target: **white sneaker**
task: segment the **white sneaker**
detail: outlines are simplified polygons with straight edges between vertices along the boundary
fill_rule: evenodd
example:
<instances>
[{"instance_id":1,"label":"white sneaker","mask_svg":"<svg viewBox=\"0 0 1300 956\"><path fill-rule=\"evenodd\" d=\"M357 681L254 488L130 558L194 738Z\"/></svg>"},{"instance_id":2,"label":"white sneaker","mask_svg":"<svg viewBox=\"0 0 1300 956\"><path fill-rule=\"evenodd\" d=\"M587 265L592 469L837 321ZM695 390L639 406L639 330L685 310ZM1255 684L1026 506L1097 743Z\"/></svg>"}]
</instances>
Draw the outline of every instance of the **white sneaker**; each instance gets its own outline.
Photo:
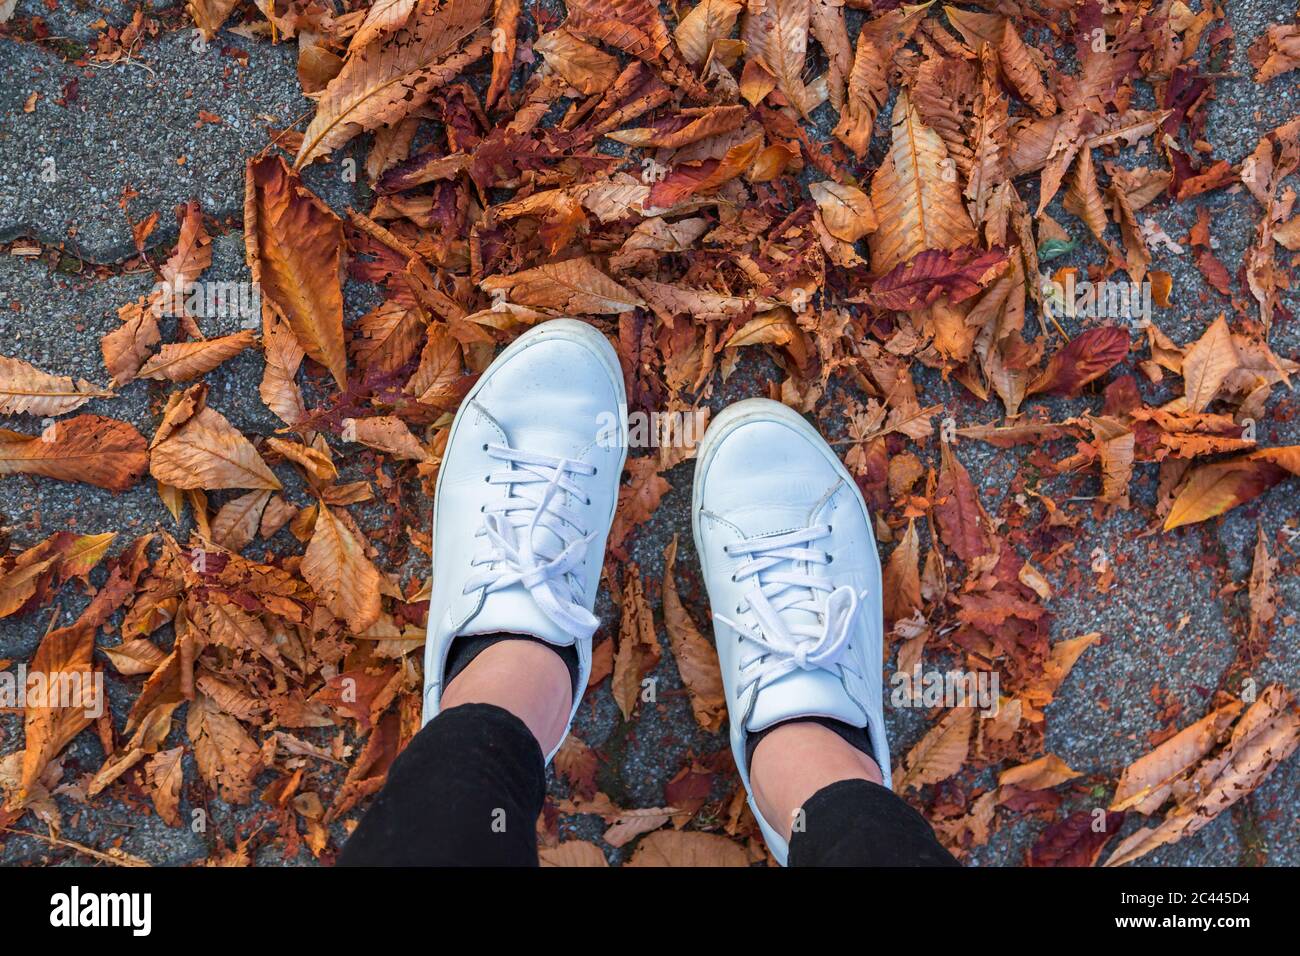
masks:
<instances>
[{"instance_id":1,"label":"white sneaker","mask_svg":"<svg viewBox=\"0 0 1300 956\"><path fill-rule=\"evenodd\" d=\"M761 398L733 403L713 420L698 450L693 493L693 533L710 602L729 715L732 750L753 811L773 855L784 866L788 845L760 812L753 797L745 751L748 735L796 717L827 717L866 729L886 786L890 783L889 753L883 718L883 631L880 563L868 510L855 482L834 452L806 420L787 406Z\"/></svg>"},{"instance_id":2,"label":"white sneaker","mask_svg":"<svg viewBox=\"0 0 1300 956\"><path fill-rule=\"evenodd\" d=\"M575 714L591 671L592 635L599 623L593 614L606 540L613 518L626 451L626 399L621 369L615 350L598 330L577 320L559 319L540 324L511 343L474 384L454 419L437 481L433 520L433 578L425 656L424 723L438 714L449 648L456 637L502 632L528 634L557 646L576 646L580 675L572 709Z\"/></svg>"}]
</instances>

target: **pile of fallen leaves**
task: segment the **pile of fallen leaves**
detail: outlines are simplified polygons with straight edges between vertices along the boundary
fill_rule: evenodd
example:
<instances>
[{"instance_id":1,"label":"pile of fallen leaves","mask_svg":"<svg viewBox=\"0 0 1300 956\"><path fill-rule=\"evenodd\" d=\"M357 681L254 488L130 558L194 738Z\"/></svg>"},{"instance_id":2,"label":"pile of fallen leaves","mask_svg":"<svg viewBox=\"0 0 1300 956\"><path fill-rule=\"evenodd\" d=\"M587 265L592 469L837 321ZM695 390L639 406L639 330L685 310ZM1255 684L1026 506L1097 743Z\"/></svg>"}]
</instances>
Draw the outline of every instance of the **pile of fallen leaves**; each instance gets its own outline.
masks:
<instances>
[{"instance_id":1,"label":"pile of fallen leaves","mask_svg":"<svg viewBox=\"0 0 1300 956\"><path fill-rule=\"evenodd\" d=\"M1288 277L1277 248L1300 249L1294 190L1282 183L1300 165L1300 117L1276 127L1239 166L1213 158L1204 118L1234 39L1218 5L1151 0L899 4L885 0L703 0L667 18L654 0L570 0L566 7L509 0L384 0L342 11L322 0L255 0L264 17L234 32L298 43L300 83L316 107L303 129L280 129L247 167L244 224L248 263L261 295L261 327L208 339L184 299L211 262L211 241L197 205L180 210L180 238L150 295L124 306L102 346L109 387L49 374L16 357L0 358L0 412L48 420L40 431L0 432L0 471L123 489L149 479L176 522L188 510L195 531L184 542L161 528L118 549L84 613L45 635L29 669L88 675L106 666L140 683L123 728L74 708L28 708L25 747L0 761L4 826L31 812L58 834L57 793L82 801L145 793L162 820L180 826L186 750L208 794L266 807L260 826L228 855L239 862L268 839L330 858L333 822L352 823L418 725L428 578L401 572L408 544L428 553L429 529L410 524L411 501L431 493L450 421L463 395L503 342L553 315L587 318L617 342L633 412L658 413L664 430L628 461L605 577L622 623L597 641L593 690L607 681L624 719L635 719L642 679L663 656L650 598L661 594L663 630L700 727L717 733L725 717L715 653L677 594L674 540L658 583L629 561L630 545L670 487L664 474L694 454L679 422L707 420L709 400L750 349L768 357L770 396L847 428L846 461L873 510L887 558L884 597L890 661L903 673L928 660L999 675L997 715L932 706L930 730L898 764L895 787L921 807L956 854L986 842L999 812L1054 820L1029 854L1031 864L1093 864L1127 813L1164 818L1126 838L1109 859L1118 864L1193 832L1255 787L1300 741L1300 719L1289 691L1275 684L1246 702L1221 689L1208 713L1123 771L1109 810L1056 816L1077 773L1043 748L1046 707L1097 633L1051 643L1050 574L1080 542L1078 497L1048 489L1092 481L1091 511L1130 509L1129 486L1139 465L1158 474L1152 534L1219 516L1300 473L1300 447L1259 447L1252 426L1300 366L1269 348ZM572 737L555 761L570 797L550 800L539 825L547 863L604 865L598 845L559 837L561 815L599 814L609 846L637 843L633 863L748 863L765 857L725 749L692 758L665 787L664 807L621 808L596 786L601 754ZM1054 292L1067 280L1148 282L1158 305L1169 306L1170 274L1152 269L1152 248L1183 251L1144 211L1238 185L1259 205L1258 233L1235 278L1218 258L1205 213L1185 241L1221 305L1219 318L1084 319ZM63 532L0 562L0 616L31 613L105 560L115 536ZM265 359L259 398L284 424L275 435L246 437L209 401L204 377L249 348ZM956 450L965 441L1028 447L1036 477L991 517ZM368 210L332 211L299 177L357 140L374 201ZM151 438L120 421L72 412L144 379L175 384ZM914 375L923 366L1003 411L1002 422L951 429L920 399ZM1264 654L1273 613L1272 559L1262 530L1250 587L1252 654ZM1300 65L1300 29L1275 25L1250 52L1260 83ZM107 756L95 774L66 781L59 754L91 723ZM233 12L235 0L190 0L192 21L211 39ZM343 276L383 291L380 306L345 322ZM1091 236L1102 264L1047 274L1044 265ZM372 542L348 509L373 500L392 513L387 534ZM1076 398L1088 411L1053 422L1044 397ZM366 480L339 480L361 445L375 466ZM303 548L290 554L261 545L286 527ZM998 771L992 790L973 782L982 767ZM141 250L158 217L136 225ZM1071 229L1047 212L1059 196Z\"/></svg>"}]
</instances>

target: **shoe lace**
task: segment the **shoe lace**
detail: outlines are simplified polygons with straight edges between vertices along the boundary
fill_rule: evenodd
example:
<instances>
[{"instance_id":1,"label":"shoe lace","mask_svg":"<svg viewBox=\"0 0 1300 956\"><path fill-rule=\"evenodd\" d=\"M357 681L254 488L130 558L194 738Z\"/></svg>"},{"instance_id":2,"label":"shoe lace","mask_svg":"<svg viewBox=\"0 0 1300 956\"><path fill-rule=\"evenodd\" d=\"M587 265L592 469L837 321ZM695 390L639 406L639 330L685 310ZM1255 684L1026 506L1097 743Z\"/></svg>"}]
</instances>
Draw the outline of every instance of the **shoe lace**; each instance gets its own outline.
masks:
<instances>
[{"instance_id":1,"label":"shoe lace","mask_svg":"<svg viewBox=\"0 0 1300 956\"><path fill-rule=\"evenodd\" d=\"M491 444L485 446L488 455L506 466L487 475L487 483L506 486L506 497L483 506L483 522L475 536L487 538L487 548L471 560L471 566L485 568L467 579L464 594L483 587L488 594L521 583L548 619L567 633L583 639L593 635L599 620L578 601L583 587L573 571L586 557L587 546L597 535L583 530L582 516L566 505L566 494L590 504L590 499L574 479L595 475L596 466L578 461ZM558 551L546 535L537 535L538 528L551 532L563 545Z\"/></svg>"},{"instance_id":2,"label":"shoe lace","mask_svg":"<svg viewBox=\"0 0 1300 956\"><path fill-rule=\"evenodd\" d=\"M719 614L713 615L755 645L756 654L741 665L749 683L758 682L760 689L792 670L834 669L847 652L857 612L866 593L859 594L849 585L834 587L820 569L831 563L832 555L818 548L808 547L831 532L831 525L818 525L773 536L747 539L725 546L727 555L749 558L735 572L734 581L752 578L755 585L745 593L736 614L752 611L758 627L752 628ZM817 616L819 625L790 620L790 611L808 611Z\"/></svg>"}]
</instances>

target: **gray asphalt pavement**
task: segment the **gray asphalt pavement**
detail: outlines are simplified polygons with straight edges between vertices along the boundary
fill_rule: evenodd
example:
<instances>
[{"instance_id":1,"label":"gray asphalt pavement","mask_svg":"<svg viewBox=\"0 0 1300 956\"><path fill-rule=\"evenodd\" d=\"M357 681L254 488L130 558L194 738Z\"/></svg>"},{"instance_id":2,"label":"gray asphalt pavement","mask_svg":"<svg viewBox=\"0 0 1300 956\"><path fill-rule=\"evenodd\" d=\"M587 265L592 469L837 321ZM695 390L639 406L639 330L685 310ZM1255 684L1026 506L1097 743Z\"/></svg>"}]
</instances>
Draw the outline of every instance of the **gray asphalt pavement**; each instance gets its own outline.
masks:
<instances>
[{"instance_id":1,"label":"gray asphalt pavement","mask_svg":"<svg viewBox=\"0 0 1300 956\"><path fill-rule=\"evenodd\" d=\"M216 240L211 279L248 280L239 225L244 159L267 142L269 126L287 125L309 109L295 75L296 47L223 35L199 53L189 31L166 32L143 42L129 63L78 69L64 54L94 41L96 19L126 23L132 5L108 4L109 11L19 0L17 18L40 14L63 41L34 43L0 39L0 243L25 235L66 249L58 265L0 253L0 353L24 358L49 371L104 382L98 339L117 325L116 308L150 288L151 276L118 268L134 251L119 199L128 186L140 194L129 207L136 220L157 209L163 223L149 243L165 247L176 234L169 210L192 197L230 228ZM1177 727L1201 717L1244 632L1244 590L1224 590L1247 579L1258 525L1276 542L1281 529L1300 523L1300 483L1294 480L1218 520L1173 533L1142 536L1154 496L1155 470L1143 469L1134 487L1135 511L1085 520L1086 533L1053 580L1054 641L1100 630L1105 640L1085 654L1048 710L1047 748L1086 776L1069 793L1063 812L1103 804L1109 792L1093 791L1150 748L1149 736L1165 727L1158 714L1173 699L1183 706ZM724 750L726 740L696 727L668 653L660 669L661 701L626 728L606 688L583 710L574 730L610 760L609 794L625 806L661 806L665 782L690 755ZM1257 791L1196 835L1145 857L1141 864L1300 864L1300 757L1293 757ZM29 546L55 530L122 531L124 540L155 526L176 530L148 482L120 496L77 484L0 478L0 519L16 545ZM1239 162L1262 133L1300 113L1294 73L1257 88L1245 52L1266 25L1294 17L1293 4L1247 0L1228 5L1237 40L1231 68L1242 76L1221 82L1205 134L1219 157ZM160 864L195 862L212 851L212 836L163 826L140 795L113 791L96 799L90 811L63 797L66 838L94 846L112 845ZM662 550L674 534L679 535L678 582L696 621L705 620L702 590L694 575L688 516L692 465L684 463L667 476L673 489L634 542L633 555L651 582L662 574ZM1218 256L1234 276L1253 235L1259 209L1239 187L1174 206L1162 201L1143 211L1182 242L1201 204L1210 207ZM1153 267L1174 275L1174 304L1155 319L1178 344L1194 341L1230 303L1206 286L1189 255L1157 250ZM1300 689L1300 543L1281 553L1279 620L1268 657L1251 677ZM261 359L250 351L210 376L212 404L245 432L270 434L277 422L256 398ZM1028 453L963 441L957 453L980 485L987 510L995 514ZM970 856L974 865L1018 864L1046 824L1006 813L989 843ZM150 436L168 389L135 382L113 400L96 400L83 410L128 420ZM962 426L998 418L998 403L978 405L933 373L920 373L923 404L942 403ZM1277 388L1261 427L1260 444L1300 444L1300 394ZM50 620L48 612L0 622L0 659L27 660ZM332 165L312 169L308 182L338 211L366 200ZM757 392L774 369L762 358L749 358L711 403L716 407ZM926 729L922 714L887 709L894 754L904 754ZM69 748L68 779L96 769L104 758L94 734L85 733ZM0 842L0 864L47 859L51 848L35 840L9 837ZM1114 589L1098 594L1089 565L1094 547L1101 547L1118 567ZM1275 327L1271 344L1280 355L1300 358L1300 319ZM259 811L210 807L226 840ZM0 715L0 754L21 747L21 721ZM119 727L136 685L109 683ZM1095 399L1049 401L1050 412L1060 417L1098 406ZM369 307L371 292L350 286L346 298L349 318ZM66 619L78 613L85 600L68 587L58 601ZM578 835L598 836L600 823L590 818L565 825ZM284 862L272 846L258 856L261 863L310 863L308 853ZM1084 227L1057 206L1052 215L1078 234ZM1097 481L1087 478L1072 494L1096 495ZM606 627L618 625L607 600L601 601ZM1300 311L1300 295L1287 290L1283 303ZM221 117L221 124L198 122L200 109ZM0 418L0 427L30 428L30 422ZM40 177L49 159L58 174L52 182ZM22 110L32 92L40 93L33 113ZM75 79L76 98L58 105ZM1056 264L1090 262L1084 253Z\"/></svg>"}]
</instances>

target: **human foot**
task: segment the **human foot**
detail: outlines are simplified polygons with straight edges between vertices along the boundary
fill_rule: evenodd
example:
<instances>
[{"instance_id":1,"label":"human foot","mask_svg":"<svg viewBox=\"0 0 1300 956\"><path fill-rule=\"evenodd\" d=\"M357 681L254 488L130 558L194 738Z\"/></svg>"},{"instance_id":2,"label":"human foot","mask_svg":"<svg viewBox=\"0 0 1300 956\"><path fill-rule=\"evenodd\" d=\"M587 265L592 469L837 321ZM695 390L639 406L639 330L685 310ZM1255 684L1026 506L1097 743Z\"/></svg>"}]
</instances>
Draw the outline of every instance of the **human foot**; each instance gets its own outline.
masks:
<instances>
[{"instance_id":1,"label":"human foot","mask_svg":"<svg viewBox=\"0 0 1300 956\"><path fill-rule=\"evenodd\" d=\"M424 722L440 711L448 653L457 637L500 633L529 635L557 647L575 647L579 673L562 733L545 755L549 762L570 724L591 670L591 636L599 623L592 613L626 450L626 400L618 357L604 336L586 323L561 319L544 322L517 339L490 365L466 397L452 425L434 493L433 580L425 654ZM618 424L618 440L608 441L611 421Z\"/></svg>"},{"instance_id":2,"label":"human foot","mask_svg":"<svg viewBox=\"0 0 1300 956\"><path fill-rule=\"evenodd\" d=\"M711 424L698 450L693 499L693 532L710 601L731 726L731 745L753 809L773 855L784 865L792 821L767 818L793 799L785 788L755 786L749 754L750 736L788 722L824 717L843 734L814 725L791 735L784 726L759 743L754 763L776 772L783 764L768 755L812 733L819 748L818 769L805 768L794 790L817 785L827 773L839 779L876 779L889 786L890 770L883 716L881 571L869 514L854 481L829 446L799 414L777 402L754 398L727 407ZM871 752L859 755L840 738L857 736Z\"/></svg>"}]
</instances>

